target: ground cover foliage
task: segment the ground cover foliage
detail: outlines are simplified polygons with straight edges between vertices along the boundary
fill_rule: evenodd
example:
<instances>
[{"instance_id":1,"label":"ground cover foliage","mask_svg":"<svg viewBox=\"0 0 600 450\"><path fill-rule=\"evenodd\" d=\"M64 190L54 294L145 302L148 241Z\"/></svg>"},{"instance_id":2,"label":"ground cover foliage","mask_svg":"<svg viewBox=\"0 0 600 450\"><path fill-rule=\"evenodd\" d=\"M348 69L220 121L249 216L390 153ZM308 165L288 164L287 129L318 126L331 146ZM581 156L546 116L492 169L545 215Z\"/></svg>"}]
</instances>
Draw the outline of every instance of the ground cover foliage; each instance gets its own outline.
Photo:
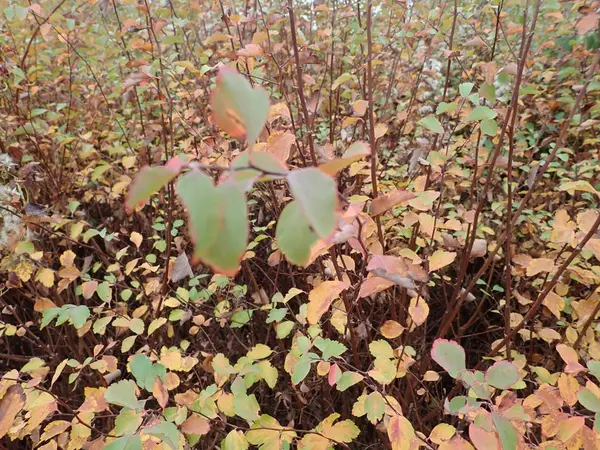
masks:
<instances>
[{"instance_id":1,"label":"ground cover foliage","mask_svg":"<svg viewBox=\"0 0 600 450\"><path fill-rule=\"evenodd\" d=\"M600 224L599 203L600 45L597 1L519 0L203 1L98 0L0 1L0 251L0 444L5 448L74 449L375 449L600 449Z\"/></svg>"}]
</instances>

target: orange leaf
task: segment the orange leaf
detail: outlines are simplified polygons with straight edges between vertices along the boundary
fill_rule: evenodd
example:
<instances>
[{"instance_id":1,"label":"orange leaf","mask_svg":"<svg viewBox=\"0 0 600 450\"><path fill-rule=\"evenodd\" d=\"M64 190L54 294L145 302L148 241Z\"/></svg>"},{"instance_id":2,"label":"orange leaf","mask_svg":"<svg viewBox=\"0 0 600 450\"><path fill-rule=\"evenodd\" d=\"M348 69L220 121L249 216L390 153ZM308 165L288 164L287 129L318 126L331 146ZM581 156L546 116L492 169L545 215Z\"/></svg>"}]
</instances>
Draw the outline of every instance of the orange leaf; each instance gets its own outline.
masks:
<instances>
[{"instance_id":1,"label":"orange leaf","mask_svg":"<svg viewBox=\"0 0 600 450\"><path fill-rule=\"evenodd\" d=\"M338 297L341 292L350 286L348 282L342 281L324 281L315 288L309 293L309 301L307 313L307 319L310 324L317 324L321 318L329 309L333 301Z\"/></svg>"}]
</instances>

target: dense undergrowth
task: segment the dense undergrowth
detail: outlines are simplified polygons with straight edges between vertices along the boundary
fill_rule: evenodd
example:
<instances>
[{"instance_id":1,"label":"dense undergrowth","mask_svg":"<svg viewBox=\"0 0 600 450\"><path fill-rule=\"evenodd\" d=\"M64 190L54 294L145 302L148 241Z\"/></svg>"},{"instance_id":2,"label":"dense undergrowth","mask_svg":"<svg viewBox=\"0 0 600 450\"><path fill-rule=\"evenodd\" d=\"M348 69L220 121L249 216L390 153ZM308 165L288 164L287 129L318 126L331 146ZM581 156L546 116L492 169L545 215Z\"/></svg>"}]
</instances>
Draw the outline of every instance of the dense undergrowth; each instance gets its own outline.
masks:
<instances>
[{"instance_id":1,"label":"dense undergrowth","mask_svg":"<svg viewBox=\"0 0 600 450\"><path fill-rule=\"evenodd\" d=\"M517 0L304 2L264 1L105 0L32 2L0 0L0 221L0 437L3 448L78 449L329 449L600 449L600 276L599 189L600 62L597 1Z\"/></svg>"}]
</instances>

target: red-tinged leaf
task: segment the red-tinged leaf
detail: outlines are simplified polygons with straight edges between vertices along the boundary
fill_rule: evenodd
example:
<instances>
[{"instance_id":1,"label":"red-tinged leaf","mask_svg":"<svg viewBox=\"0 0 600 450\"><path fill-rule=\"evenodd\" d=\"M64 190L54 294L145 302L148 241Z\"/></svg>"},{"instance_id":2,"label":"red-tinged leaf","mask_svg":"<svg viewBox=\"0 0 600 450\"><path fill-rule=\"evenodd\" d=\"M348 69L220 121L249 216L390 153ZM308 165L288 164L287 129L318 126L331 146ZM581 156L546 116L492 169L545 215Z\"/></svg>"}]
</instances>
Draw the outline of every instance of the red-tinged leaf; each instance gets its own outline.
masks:
<instances>
[{"instance_id":1,"label":"red-tinged leaf","mask_svg":"<svg viewBox=\"0 0 600 450\"><path fill-rule=\"evenodd\" d=\"M394 282L380 277L375 276L367 278L362 284L359 291L358 298L363 298L377 293L389 288L395 284Z\"/></svg>"},{"instance_id":2,"label":"red-tinged leaf","mask_svg":"<svg viewBox=\"0 0 600 450\"><path fill-rule=\"evenodd\" d=\"M291 149L297 138L292 133L286 132L285 133L279 132L272 132L268 139L266 144L265 151L270 153L277 157L280 161L285 162L289 159L290 155Z\"/></svg>"},{"instance_id":3,"label":"red-tinged leaf","mask_svg":"<svg viewBox=\"0 0 600 450\"><path fill-rule=\"evenodd\" d=\"M568 441L580 431L585 424L585 417L571 417L560 423L559 430L556 436L561 442L565 443Z\"/></svg>"},{"instance_id":4,"label":"red-tinged leaf","mask_svg":"<svg viewBox=\"0 0 600 450\"><path fill-rule=\"evenodd\" d=\"M256 44L246 44L244 48L237 51L238 56L247 58L252 57L260 56L264 54L263 48L260 45Z\"/></svg>"},{"instance_id":5,"label":"red-tinged leaf","mask_svg":"<svg viewBox=\"0 0 600 450\"><path fill-rule=\"evenodd\" d=\"M502 361L498 361L488 369L485 376L486 382L490 384L490 385L499 389L508 389L520 379L517 367L513 363L503 360Z\"/></svg>"},{"instance_id":6,"label":"red-tinged leaf","mask_svg":"<svg viewBox=\"0 0 600 450\"><path fill-rule=\"evenodd\" d=\"M319 169L331 176L335 176L339 172L349 166L353 163L361 159L370 155L371 153L370 145L364 142L359 141L352 144L346 151L342 157L325 163L320 165Z\"/></svg>"},{"instance_id":7,"label":"red-tinged leaf","mask_svg":"<svg viewBox=\"0 0 600 450\"><path fill-rule=\"evenodd\" d=\"M201 416L197 414L192 413L181 425L181 429L184 433L188 434L199 435L203 435L207 434L210 430L210 424L208 420Z\"/></svg>"},{"instance_id":8,"label":"red-tinged leaf","mask_svg":"<svg viewBox=\"0 0 600 450\"><path fill-rule=\"evenodd\" d=\"M432 359L440 365L452 378L456 378L462 371L466 370L466 358L464 349L457 342L443 339L436 339L432 347L431 354Z\"/></svg>"},{"instance_id":9,"label":"red-tinged leaf","mask_svg":"<svg viewBox=\"0 0 600 450\"><path fill-rule=\"evenodd\" d=\"M163 166L155 167L146 166L137 174L129 190L126 202L127 211L131 212L136 208L145 204L151 196L161 189L178 175L179 171L176 167Z\"/></svg>"},{"instance_id":10,"label":"red-tinged leaf","mask_svg":"<svg viewBox=\"0 0 600 450\"><path fill-rule=\"evenodd\" d=\"M164 409L167 405L169 396L166 388L161 378L157 376L154 380L152 390L153 395L157 401L160 406Z\"/></svg>"},{"instance_id":11,"label":"red-tinged leaf","mask_svg":"<svg viewBox=\"0 0 600 450\"><path fill-rule=\"evenodd\" d=\"M328 378L328 384L332 387L338 382L342 375L342 372L340 368L337 364L332 364L329 371Z\"/></svg>"},{"instance_id":12,"label":"red-tinged leaf","mask_svg":"<svg viewBox=\"0 0 600 450\"><path fill-rule=\"evenodd\" d=\"M595 11L591 11L577 21L576 27L578 35L583 35L592 30L596 29L598 24L598 20L600 19L600 15Z\"/></svg>"},{"instance_id":13,"label":"red-tinged leaf","mask_svg":"<svg viewBox=\"0 0 600 450\"><path fill-rule=\"evenodd\" d=\"M16 417L23 408L25 404L26 398L23 388L18 384L10 386L0 401L0 439L10 430Z\"/></svg>"},{"instance_id":14,"label":"red-tinged leaf","mask_svg":"<svg viewBox=\"0 0 600 450\"><path fill-rule=\"evenodd\" d=\"M401 189L397 189L384 195L382 195L376 198L371 202L369 211L372 216L376 216L385 212L395 206L399 205L412 199L416 197L415 194L406 191Z\"/></svg>"},{"instance_id":15,"label":"red-tinged leaf","mask_svg":"<svg viewBox=\"0 0 600 450\"><path fill-rule=\"evenodd\" d=\"M558 344L556 347L557 352L558 352L563 360L566 364L565 373L570 374L576 374L583 371L588 370L578 362L579 358L577 352L571 347L567 345L563 344Z\"/></svg>"},{"instance_id":16,"label":"red-tinged leaf","mask_svg":"<svg viewBox=\"0 0 600 450\"><path fill-rule=\"evenodd\" d=\"M157 192L169 182L176 177L187 164L187 158L184 154L172 158L163 166L153 166L155 167L145 166L139 171L130 187L126 201L126 208L131 213L136 207L143 206L151 196Z\"/></svg>"},{"instance_id":17,"label":"red-tinged leaf","mask_svg":"<svg viewBox=\"0 0 600 450\"><path fill-rule=\"evenodd\" d=\"M471 423L469 427L469 436L473 444L477 450L502 450L500 442L498 437L496 433L489 431L484 430L473 423Z\"/></svg>"},{"instance_id":18,"label":"red-tinged leaf","mask_svg":"<svg viewBox=\"0 0 600 450\"><path fill-rule=\"evenodd\" d=\"M411 443L415 437L415 433L412 424L404 417L396 414L390 418L387 427L387 432L390 443L393 450L409 450L411 447Z\"/></svg>"},{"instance_id":19,"label":"red-tinged leaf","mask_svg":"<svg viewBox=\"0 0 600 450\"><path fill-rule=\"evenodd\" d=\"M266 91L260 87L252 87L246 78L233 69L222 65L217 78L217 86L211 97L211 103L213 118L216 124L233 137L239 139L246 137L249 146L253 145L263 128L269 113L269 97Z\"/></svg>"}]
</instances>

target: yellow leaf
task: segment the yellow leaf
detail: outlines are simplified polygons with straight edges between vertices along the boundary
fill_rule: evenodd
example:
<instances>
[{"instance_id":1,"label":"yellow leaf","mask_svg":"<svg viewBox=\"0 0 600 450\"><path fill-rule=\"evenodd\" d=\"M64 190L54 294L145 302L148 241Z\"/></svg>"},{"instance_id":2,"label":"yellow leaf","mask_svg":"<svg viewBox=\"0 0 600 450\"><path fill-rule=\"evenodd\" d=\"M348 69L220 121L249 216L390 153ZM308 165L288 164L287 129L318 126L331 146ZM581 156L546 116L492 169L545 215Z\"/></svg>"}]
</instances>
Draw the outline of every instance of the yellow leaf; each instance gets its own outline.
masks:
<instances>
[{"instance_id":1,"label":"yellow leaf","mask_svg":"<svg viewBox=\"0 0 600 450\"><path fill-rule=\"evenodd\" d=\"M353 439L357 437L360 431L352 420L346 420L340 421L334 424L335 420L339 417L339 414L335 413L329 416L321 422L321 424L315 429L327 438L336 442L343 443L350 443Z\"/></svg>"},{"instance_id":2,"label":"yellow leaf","mask_svg":"<svg viewBox=\"0 0 600 450\"><path fill-rule=\"evenodd\" d=\"M14 271L19 278L24 282L28 282L30 280L33 273L34 269L33 265L27 261L21 261L16 267Z\"/></svg>"},{"instance_id":3,"label":"yellow leaf","mask_svg":"<svg viewBox=\"0 0 600 450\"><path fill-rule=\"evenodd\" d=\"M39 269L36 275L36 280L43 284L45 287L50 288L54 285L54 272L50 269L46 268L42 268L40 269Z\"/></svg>"},{"instance_id":4,"label":"yellow leaf","mask_svg":"<svg viewBox=\"0 0 600 450\"><path fill-rule=\"evenodd\" d=\"M448 440L453 437L456 431L456 428L448 424L440 423L432 430L429 437L431 441L439 445L443 442Z\"/></svg>"},{"instance_id":5,"label":"yellow leaf","mask_svg":"<svg viewBox=\"0 0 600 450\"><path fill-rule=\"evenodd\" d=\"M553 292L549 292L547 296L544 298L543 303L552 313L556 318L560 320L561 316L561 311L565 308L565 303L562 297Z\"/></svg>"},{"instance_id":6,"label":"yellow leaf","mask_svg":"<svg viewBox=\"0 0 600 450\"><path fill-rule=\"evenodd\" d=\"M25 405L26 397L22 387L18 383L9 387L5 394L0 402L0 439L10 430L16 417Z\"/></svg>"},{"instance_id":7,"label":"yellow leaf","mask_svg":"<svg viewBox=\"0 0 600 450\"><path fill-rule=\"evenodd\" d=\"M167 390L160 377L156 376L153 383L152 393L154 397L157 401L160 406L164 409L168 402L168 394ZM200 433L192 433L195 434L202 434Z\"/></svg>"},{"instance_id":8,"label":"yellow leaf","mask_svg":"<svg viewBox=\"0 0 600 450\"><path fill-rule=\"evenodd\" d=\"M429 307L427 303L424 298L418 297L411 298L408 310L409 314L416 326L423 324L426 320L428 316L429 312Z\"/></svg>"},{"instance_id":9,"label":"yellow leaf","mask_svg":"<svg viewBox=\"0 0 600 450\"><path fill-rule=\"evenodd\" d=\"M143 238L141 234L135 231L131 233L130 238L131 242L139 249L140 246L143 240Z\"/></svg>"},{"instance_id":10,"label":"yellow leaf","mask_svg":"<svg viewBox=\"0 0 600 450\"><path fill-rule=\"evenodd\" d=\"M397 322L392 320L388 320L381 326L380 331L383 336L388 339L393 339L401 335L405 328Z\"/></svg>"},{"instance_id":11,"label":"yellow leaf","mask_svg":"<svg viewBox=\"0 0 600 450\"><path fill-rule=\"evenodd\" d=\"M535 258L530 261L527 267L526 272L527 276L534 276L542 272L549 272L553 271L555 267L554 260L549 258Z\"/></svg>"},{"instance_id":12,"label":"yellow leaf","mask_svg":"<svg viewBox=\"0 0 600 450\"><path fill-rule=\"evenodd\" d=\"M436 250L432 255L429 261L429 273L444 267L452 263L456 258L456 252L451 252L440 250Z\"/></svg>"},{"instance_id":13,"label":"yellow leaf","mask_svg":"<svg viewBox=\"0 0 600 450\"><path fill-rule=\"evenodd\" d=\"M439 380L440 378L439 374L437 372L430 370L429 370L424 374L423 379L424 381L433 382Z\"/></svg>"},{"instance_id":14,"label":"yellow leaf","mask_svg":"<svg viewBox=\"0 0 600 450\"><path fill-rule=\"evenodd\" d=\"M78 222L73 224L72 224L70 228L70 238L76 240L79 236L83 230L84 226L84 222Z\"/></svg>"},{"instance_id":15,"label":"yellow leaf","mask_svg":"<svg viewBox=\"0 0 600 450\"><path fill-rule=\"evenodd\" d=\"M378 139L386 134L388 130L388 126L387 125L382 123L378 123L375 127L374 133L375 135L375 139Z\"/></svg>"},{"instance_id":16,"label":"yellow leaf","mask_svg":"<svg viewBox=\"0 0 600 450\"><path fill-rule=\"evenodd\" d=\"M404 417L397 414L390 418L387 427L387 433L393 450L409 450L411 446L411 442L415 437L415 432L410 422Z\"/></svg>"},{"instance_id":17,"label":"yellow leaf","mask_svg":"<svg viewBox=\"0 0 600 450\"><path fill-rule=\"evenodd\" d=\"M363 116L365 113L367 109L368 105L368 101L364 100L358 100L352 104L354 114L359 117Z\"/></svg>"},{"instance_id":18,"label":"yellow leaf","mask_svg":"<svg viewBox=\"0 0 600 450\"><path fill-rule=\"evenodd\" d=\"M63 432L71 426L70 422L62 420L57 420L50 423L46 426L42 435L39 441L44 441L58 435Z\"/></svg>"},{"instance_id":19,"label":"yellow leaf","mask_svg":"<svg viewBox=\"0 0 600 450\"><path fill-rule=\"evenodd\" d=\"M66 250L59 258L62 266L67 267L69 267L73 265L76 256L74 252L70 250Z\"/></svg>"},{"instance_id":20,"label":"yellow leaf","mask_svg":"<svg viewBox=\"0 0 600 450\"><path fill-rule=\"evenodd\" d=\"M317 324L321 318L329 309L333 301L338 297L341 292L349 287L349 283L344 281L325 281L320 284L309 293L309 301L307 313L307 319L310 324Z\"/></svg>"}]
</instances>

